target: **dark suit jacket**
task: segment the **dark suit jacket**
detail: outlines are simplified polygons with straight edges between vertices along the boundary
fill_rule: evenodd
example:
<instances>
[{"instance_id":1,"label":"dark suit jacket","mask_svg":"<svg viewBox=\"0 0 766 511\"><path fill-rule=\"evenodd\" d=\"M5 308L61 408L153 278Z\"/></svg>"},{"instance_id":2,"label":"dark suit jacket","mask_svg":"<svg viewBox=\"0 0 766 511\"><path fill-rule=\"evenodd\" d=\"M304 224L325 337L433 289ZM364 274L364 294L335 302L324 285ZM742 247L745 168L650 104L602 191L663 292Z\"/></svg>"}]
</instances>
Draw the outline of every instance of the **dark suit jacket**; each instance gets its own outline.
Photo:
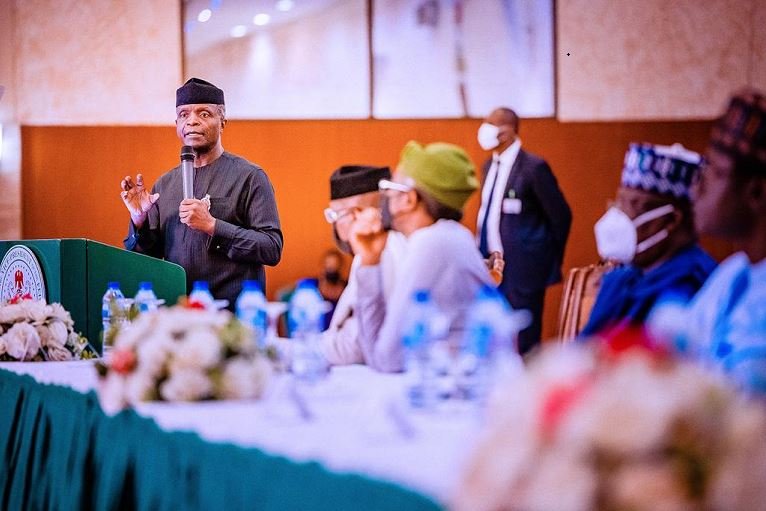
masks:
<instances>
[{"instance_id":1,"label":"dark suit jacket","mask_svg":"<svg viewBox=\"0 0 766 511\"><path fill-rule=\"evenodd\" d=\"M571 211L548 164L542 159L521 149L510 172L503 197L508 198L510 194L521 200L522 210L517 214L506 214L501 211L500 234L504 252L505 268L500 288L506 296L526 296L543 292L547 286L561 281L561 265L572 219ZM485 177L492 161L490 158L484 165Z\"/></svg>"}]
</instances>

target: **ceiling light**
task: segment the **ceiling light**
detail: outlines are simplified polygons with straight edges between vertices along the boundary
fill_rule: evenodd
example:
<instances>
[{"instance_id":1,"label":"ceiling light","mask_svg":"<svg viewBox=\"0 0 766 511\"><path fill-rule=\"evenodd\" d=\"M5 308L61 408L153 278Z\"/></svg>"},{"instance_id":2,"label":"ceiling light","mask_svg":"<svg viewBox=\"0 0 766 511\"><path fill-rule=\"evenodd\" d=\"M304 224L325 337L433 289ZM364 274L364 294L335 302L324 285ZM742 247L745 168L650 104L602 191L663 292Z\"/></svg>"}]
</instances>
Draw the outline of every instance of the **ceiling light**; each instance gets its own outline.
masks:
<instances>
[{"instance_id":1,"label":"ceiling light","mask_svg":"<svg viewBox=\"0 0 766 511\"><path fill-rule=\"evenodd\" d=\"M234 38L239 38L244 37L247 33L247 27L244 25L237 25L230 30L230 36Z\"/></svg>"},{"instance_id":2,"label":"ceiling light","mask_svg":"<svg viewBox=\"0 0 766 511\"><path fill-rule=\"evenodd\" d=\"M253 24L257 26L263 26L269 23L270 19L270 15L269 15L265 13L259 13L253 17Z\"/></svg>"},{"instance_id":3,"label":"ceiling light","mask_svg":"<svg viewBox=\"0 0 766 511\"><path fill-rule=\"evenodd\" d=\"M210 19L212 15L212 11L209 9L204 9L198 14L197 19L200 23L204 23Z\"/></svg>"},{"instance_id":4,"label":"ceiling light","mask_svg":"<svg viewBox=\"0 0 766 511\"><path fill-rule=\"evenodd\" d=\"M277 10L282 12L286 12L292 9L294 5L294 4L293 0L279 0L276 4L276 8Z\"/></svg>"}]
</instances>

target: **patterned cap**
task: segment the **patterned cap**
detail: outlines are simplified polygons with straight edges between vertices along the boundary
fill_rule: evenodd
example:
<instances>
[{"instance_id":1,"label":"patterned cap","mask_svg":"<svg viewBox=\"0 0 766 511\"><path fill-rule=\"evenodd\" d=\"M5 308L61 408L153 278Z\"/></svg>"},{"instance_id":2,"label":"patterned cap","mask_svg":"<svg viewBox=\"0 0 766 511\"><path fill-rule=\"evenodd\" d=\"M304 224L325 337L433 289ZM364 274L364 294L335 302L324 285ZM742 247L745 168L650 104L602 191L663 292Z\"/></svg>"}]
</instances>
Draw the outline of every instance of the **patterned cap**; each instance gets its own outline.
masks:
<instances>
[{"instance_id":1,"label":"patterned cap","mask_svg":"<svg viewBox=\"0 0 766 511\"><path fill-rule=\"evenodd\" d=\"M731 99L727 110L714 126L712 131L710 143L713 147L732 156L752 159L761 164L762 168L766 170L766 99L762 93L753 89L748 89L740 92Z\"/></svg>"},{"instance_id":2,"label":"patterned cap","mask_svg":"<svg viewBox=\"0 0 766 511\"><path fill-rule=\"evenodd\" d=\"M621 181L621 187L639 189L662 195L669 195L676 198L689 199L689 190L699 171L701 160L700 154L686 149L680 144L669 146L654 145L646 143L631 143L626 154Z\"/></svg>"}]
</instances>

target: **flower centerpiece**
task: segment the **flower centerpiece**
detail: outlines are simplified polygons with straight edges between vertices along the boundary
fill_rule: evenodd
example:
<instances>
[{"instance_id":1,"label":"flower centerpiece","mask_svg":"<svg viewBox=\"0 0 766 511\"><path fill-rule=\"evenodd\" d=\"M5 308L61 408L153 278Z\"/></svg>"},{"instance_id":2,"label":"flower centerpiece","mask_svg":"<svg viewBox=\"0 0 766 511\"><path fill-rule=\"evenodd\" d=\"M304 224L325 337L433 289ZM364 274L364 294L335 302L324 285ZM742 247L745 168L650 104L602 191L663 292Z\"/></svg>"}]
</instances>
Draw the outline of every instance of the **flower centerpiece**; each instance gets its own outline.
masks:
<instances>
[{"instance_id":1,"label":"flower centerpiece","mask_svg":"<svg viewBox=\"0 0 766 511\"><path fill-rule=\"evenodd\" d=\"M269 354L258 349L251 329L239 322L229 311L205 310L192 303L190 307L179 305L140 315L116 334L109 364L100 366L101 383L98 394L105 409L114 410L143 401L192 401L216 399L251 399L260 397L272 372L272 365Z\"/></svg>"},{"instance_id":2,"label":"flower centerpiece","mask_svg":"<svg viewBox=\"0 0 766 511\"><path fill-rule=\"evenodd\" d=\"M46 304L43 300L35 300L29 295L22 295L0 305L0 361L65 361L96 358L97 354L84 337L74 331L74 323L69 312L59 303Z\"/></svg>"},{"instance_id":3,"label":"flower centerpiece","mask_svg":"<svg viewBox=\"0 0 766 511\"><path fill-rule=\"evenodd\" d=\"M761 509L766 498L766 412L762 402L747 401L730 383L690 362L679 361L640 332L623 331L602 344L563 346L551 346L530 362L528 370L511 388L497 389L489 408L487 430L474 455L451 505L456 510L646 510Z\"/></svg>"}]
</instances>

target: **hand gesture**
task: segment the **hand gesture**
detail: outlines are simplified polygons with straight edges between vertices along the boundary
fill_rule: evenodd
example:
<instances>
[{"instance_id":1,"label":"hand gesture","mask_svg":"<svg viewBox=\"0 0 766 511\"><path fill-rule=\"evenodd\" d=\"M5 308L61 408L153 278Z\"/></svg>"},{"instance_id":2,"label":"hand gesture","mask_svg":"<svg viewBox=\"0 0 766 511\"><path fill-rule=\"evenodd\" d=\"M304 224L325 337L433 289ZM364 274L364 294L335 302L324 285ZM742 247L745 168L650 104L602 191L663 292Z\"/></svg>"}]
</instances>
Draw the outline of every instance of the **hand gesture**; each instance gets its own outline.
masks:
<instances>
[{"instance_id":1,"label":"hand gesture","mask_svg":"<svg viewBox=\"0 0 766 511\"><path fill-rule=\"evenodd\" d=\"M366 208L356 214L349 233L349 241L354 253L360 255L363 265L373 265L378 264L387 239L387 233L383 228L380 210L376 208Z\"/></svg>"},{"instance_id":2,"label":"hand gesture","mask_svg":"<svg viewBox=\"0 0 766 511\"><path fill-rule=\"evenodd\" d=\"M180 203L179 210L179 217L181 222L192 229L202 231L212 236L215 228L215 219L209 212L209 206L206 201L198 199L185 199Z\"/></svg>"},{"instance_id":3,"label":"hand gesture","mask_svg":"<svg viewBox=\"0 0 766 511\"><path fill-rule=\"evenodd\" d=\"M491 276L496 284L497 286L501 283L503 276L503 272L505 265L505 263L501 253L496 251L495 251L490 254L488 259L485 260L485 264L486 264Z\"/></svg>"},{"instance_id":4,"label":"hand gesture","mask_svg":"<svg viewBox=\"0 0 766 511\"><path fill-rule=\"evenodd\" d=\"M141 227L145 220L149 210L159 197L159 193L151 194L145 188L142 174L137 174L135 184L130 176L126 176L121 182L121 197L131 216L132 221L136 227Z\"/></svg>"}]
</instances>

